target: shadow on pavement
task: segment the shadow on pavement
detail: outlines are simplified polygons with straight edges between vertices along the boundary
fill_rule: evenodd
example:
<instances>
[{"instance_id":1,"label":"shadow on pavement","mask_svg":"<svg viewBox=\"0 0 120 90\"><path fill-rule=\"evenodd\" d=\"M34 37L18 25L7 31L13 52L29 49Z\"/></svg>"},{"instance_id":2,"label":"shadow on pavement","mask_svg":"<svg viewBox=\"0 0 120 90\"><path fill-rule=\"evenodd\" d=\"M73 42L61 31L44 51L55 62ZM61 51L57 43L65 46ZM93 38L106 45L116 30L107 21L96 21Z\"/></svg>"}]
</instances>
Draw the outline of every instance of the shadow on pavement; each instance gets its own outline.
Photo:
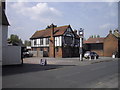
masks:
<instances>
[{"instance_id":1,"label":"shadow on pavement","mask_svg":"<svg viewBox=\"0 0 120 90\"><path fill-rule=\"evenodd\" d=\"M11 75L17 74L21 74L29 72L33 72L42 71L55 69L62 68L68 66L76 66L74 65L50 65L42 66L39 64L24 64L22 65L16 65L6 66L2 66L2 76Z\"/></svg>"}]
</instances>

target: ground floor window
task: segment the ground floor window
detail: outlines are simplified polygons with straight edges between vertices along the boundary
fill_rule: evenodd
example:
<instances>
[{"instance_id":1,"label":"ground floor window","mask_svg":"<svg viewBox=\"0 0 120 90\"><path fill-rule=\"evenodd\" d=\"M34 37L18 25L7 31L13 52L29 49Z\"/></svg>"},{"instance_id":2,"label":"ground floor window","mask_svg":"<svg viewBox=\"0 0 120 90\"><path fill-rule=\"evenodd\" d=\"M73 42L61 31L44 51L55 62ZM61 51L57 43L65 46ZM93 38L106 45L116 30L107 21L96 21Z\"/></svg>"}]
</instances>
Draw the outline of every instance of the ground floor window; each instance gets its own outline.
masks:
<instances>
[{"instance_id":1,"label":"ground floor window","mask_svg":"<svg viewBox=\"0 0 120 90\"><path fill-rule=\"evenodd\" d=\"M37 48L33 48L34 51L37 51Z\"/></svg>"},{"instance_id":2,"label":"ground floor window","mask_svg":"<svg viewBox=\"0 0 120 90\"><path fill-rule=\"evenodd\" d=\"M59 50L59 48L57 47L55 49L57 53Z\"/></svg>"},{"instance_id":3,"label":"ground floor window","mask_svg":"<svg viewBox=\"0 0 120 90\"><path fill-rule=\"evenodd\" d=\"M43 51L43 48L40 48L40 51Z\"/></svg>"}]
</instances>

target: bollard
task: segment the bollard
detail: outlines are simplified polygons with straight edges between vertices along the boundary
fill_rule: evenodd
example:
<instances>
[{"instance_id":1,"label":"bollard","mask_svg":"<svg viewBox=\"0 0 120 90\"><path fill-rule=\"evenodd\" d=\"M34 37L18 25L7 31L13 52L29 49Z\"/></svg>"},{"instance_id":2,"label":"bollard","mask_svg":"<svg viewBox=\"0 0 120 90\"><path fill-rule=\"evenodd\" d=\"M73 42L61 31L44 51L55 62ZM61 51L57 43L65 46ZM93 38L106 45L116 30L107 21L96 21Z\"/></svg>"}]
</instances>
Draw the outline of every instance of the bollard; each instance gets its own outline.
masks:
<instances>
[{"instance_id":1,"label":"bollard","mask_svg":"<svg viewBox=\"0 0 120 90\"><path fill-rule=\"evenodd\" d=\"M115 55L113 53L112 58L115 58Z\"/></svg>"},{"instance_id":2,"label":"bollard","mask_svg":"<svg viewBox=\"0 0 120 90\"><path fill-rule=\"evenodd\" d=\"M47 60L45 59L46 60L41 59L40 61L40 65L45 66L47 65Z\"/></svg>"},{"instance_id":3,"label":"bollard","mask_svg":"<svg viewBox=\"0 0 120 90\"><path fill-rule=\"evenodd\" d=\"M91 56L89 56L89 60L91 60Z\"/></svg>"},{"instance_id":4,"label":"bollard","mask_svg":"<svg viewBox=\"0 0 120 90\"><path fill-rule=\"evenodd\" d=\"M42 58L40 61L40 66L42 63Z\"/></svg>"},{"instance_id":5,"label":"bollard","mask_svg":"<svg viewBox=\"0 0 120 90\"><path fill-rule=\"evenodd\" d=\"M47 60L45 58L45 67L47 64Z\"/></svg>"},{"instance_id":6,"label":"bollard","mask_svg":"<svg viewBox=\"0 0 120 90\"><path fill-rule=\"evenodd\" d=\"M96 56L95 55L94 60L96 60Z\"/></svg>"}]
</instances>

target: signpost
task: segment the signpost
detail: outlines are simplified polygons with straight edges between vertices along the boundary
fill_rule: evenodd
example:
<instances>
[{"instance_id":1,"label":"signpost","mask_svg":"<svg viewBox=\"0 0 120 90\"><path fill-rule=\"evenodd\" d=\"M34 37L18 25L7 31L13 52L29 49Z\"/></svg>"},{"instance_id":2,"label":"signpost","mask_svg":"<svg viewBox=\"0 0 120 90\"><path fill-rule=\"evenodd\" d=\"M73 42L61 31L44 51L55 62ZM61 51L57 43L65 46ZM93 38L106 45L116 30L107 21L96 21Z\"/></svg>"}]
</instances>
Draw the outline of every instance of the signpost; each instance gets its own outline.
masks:
<instances>
[{"instance_id":1,"label":"signpost","mask_svg":"<svg viewBox=\"0 0 120 90\"><path fill-rule=\"evenodd\" d=\"M78 59L81 61L83 61L83 56L82 58L83 50L83 35L84 37L83 33L84 35L83 30L85 29L80 28L79 33L80 40L79 45L80 46L79 49L80 58Z\"/></svg>"}]
</instances>

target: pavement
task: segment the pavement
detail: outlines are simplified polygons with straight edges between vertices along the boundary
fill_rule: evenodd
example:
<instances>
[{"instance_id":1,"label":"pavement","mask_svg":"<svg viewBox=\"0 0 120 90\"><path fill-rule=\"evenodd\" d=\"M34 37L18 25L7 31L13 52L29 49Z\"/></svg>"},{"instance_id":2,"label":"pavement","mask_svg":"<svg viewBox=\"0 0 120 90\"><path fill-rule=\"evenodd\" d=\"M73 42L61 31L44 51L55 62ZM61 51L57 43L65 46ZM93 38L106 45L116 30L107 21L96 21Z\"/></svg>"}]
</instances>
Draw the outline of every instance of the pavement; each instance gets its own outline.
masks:
<instances>
[{"instance_id":1,"label":"pavement","mask_svg":"<svg viewBox=\"0 0 120 90\"><path fill-rule=\"evenodd\" d=\"M93 59L89 60L87 59L83 59L83 61L80 61L79 58L43 58L37 57L34 57L30 58L25 58L23 62L25 63L34 64L40 64L40 60L42 59L46 60L45 59L47 60L47 64L50 65L81 65L79 66L86 65L93 64L97 63L106 62L117 60L119 60L120 58L116 58L106 57L98 57L100 58L95 60Z\"/></svg>"}]
</instances>

